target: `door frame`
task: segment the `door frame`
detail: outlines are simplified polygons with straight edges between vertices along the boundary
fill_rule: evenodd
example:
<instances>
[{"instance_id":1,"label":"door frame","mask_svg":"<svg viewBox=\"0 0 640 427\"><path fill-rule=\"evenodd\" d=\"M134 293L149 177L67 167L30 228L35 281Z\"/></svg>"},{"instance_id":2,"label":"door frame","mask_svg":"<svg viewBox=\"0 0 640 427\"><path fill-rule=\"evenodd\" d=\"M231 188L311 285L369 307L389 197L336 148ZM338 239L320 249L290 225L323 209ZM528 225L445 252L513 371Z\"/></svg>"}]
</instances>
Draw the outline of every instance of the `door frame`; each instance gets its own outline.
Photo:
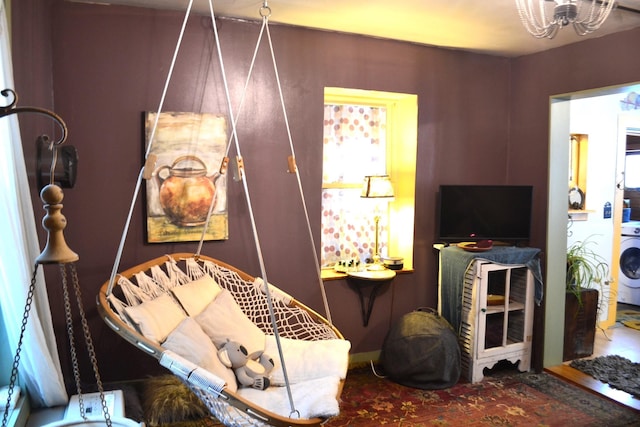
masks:
<instances>
[{"instance_id":1,"label":"door frame","mask_svg":"<svg viewBox=\"0 0 640 427\"><path fill-rule=\"evenodd\" d=\"M550 109L549 125L547 225L546 246L546 272L545 283L543 367L554 366L562 363L564 336L565 289L565 273L567 241L566 233L567 221L567 182L569 163L569 151L565 148L570 136L570 100L595 97L618 93L623 94L631 91L640 92L640 81L612 87L607 87L551 96L549 101ZM617 275L619 268L619 248L622 213L622 198L616 190L612 215L614 220L614 237L611 273ZM636 115L620 111L617 140L617 152L620 156L621 148L620 142L623 138L626 144L626 131L628 116ZM615 304L609 304L609 318L615 317ZM612 284L612 292L617 289L617 279ZM616 174L621 167L619 159Z\"/></svg>"}]
</instances>

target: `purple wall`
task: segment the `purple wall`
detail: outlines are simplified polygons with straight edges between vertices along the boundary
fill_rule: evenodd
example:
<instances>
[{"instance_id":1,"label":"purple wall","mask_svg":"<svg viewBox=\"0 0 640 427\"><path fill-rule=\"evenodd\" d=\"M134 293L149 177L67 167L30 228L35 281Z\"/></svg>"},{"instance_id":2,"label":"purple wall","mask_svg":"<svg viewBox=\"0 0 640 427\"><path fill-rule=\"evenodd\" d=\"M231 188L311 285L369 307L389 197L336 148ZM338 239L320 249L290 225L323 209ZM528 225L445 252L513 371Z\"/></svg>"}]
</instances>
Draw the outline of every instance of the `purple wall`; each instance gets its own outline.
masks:
<instances>
[{"instance_id":1,"label":"purple wall","mask_svg":"<svg viewBox=\"0 0 640 427\"><path fill-rule=\"evenodd\" d=\"M548 185L550 97L565 94L640 82L640 57L635 53L637 41L640 37L640 28L632 30L573 44L568 46L514 59L512 63L510 102L512 112L509 137L511 150L508 173L510 182L532 182L535 186L537 205L533 207L539 220L533 222L533 235L538 237L540 242L545 242ZM543 299L543 307L536 310L536 322L534 326L534 350L537 356L537 367L541 366L543 319L542 312L547 301ZM546 243L532 243L532 245L544 248ZM547 287L559 285L556 283L546 283Z\"/></svg>"},{"instance_id":2,"label":"purple wall","mask_svg":"<svg viewBox=\"0 0 640 427\"><path fill-rule=\"evenodd\" d=\"M334 322L352 343L354 353L378 350L390 324L403 314L420 306L436 307L435 205L437 186L446 183L535 184L535 213L533 246L544 247L549 94L628 81L639 74L638 59L608 50L607 40L614 36L616 46L633 46L639 33L625 33L580 44L590 51L603 50L614 57L582 64L585 71L575 73L558 58L566 51L580 57L576 46L512 60L502 58L364 37L275 25L271 28L291 129L315 235L319 243L323 87L332 86L418 94L419 110L414 273L397 276L392 289L379 296L368 327L362 327L356 294L342 281L329 282L326 286ZM77 147L80 157L77 187L65 191L64 212L68 220L66 241L81 256L77 267L104 380L129 379L160 371L151 358L133 350L98 319L93 300L101 284L108 279L142 159L142 112L157 108L183 14L134 8L69 3L59 0L23 0L13 5L16 87L23 105L53 105L69 126L69 143ZM288 146L268 50L264 44L238 130L269 279L321 313L323 309L299 201L295 196L296 180L285 172ZM226 112L209 19L195 16L190 21L163 111ZM205 243L204 252L258 276L259 272L240 186L229 181L229 241ZM260 25L221 19L217 22L233 100L239 98ZM167 252L195 250L195 244L144 245L143 210L139 201L121 265L125 268ZM48 285L57 336L66 370L69 365L57 269L48 272ZM29 171L35 168L33 140L43 130L27 120L21 122ZM594 67L622 62L628 65L600 71L597 77L588 78ZM36 219L44 214L34 189Z\"/></svg>"}]
</instances>

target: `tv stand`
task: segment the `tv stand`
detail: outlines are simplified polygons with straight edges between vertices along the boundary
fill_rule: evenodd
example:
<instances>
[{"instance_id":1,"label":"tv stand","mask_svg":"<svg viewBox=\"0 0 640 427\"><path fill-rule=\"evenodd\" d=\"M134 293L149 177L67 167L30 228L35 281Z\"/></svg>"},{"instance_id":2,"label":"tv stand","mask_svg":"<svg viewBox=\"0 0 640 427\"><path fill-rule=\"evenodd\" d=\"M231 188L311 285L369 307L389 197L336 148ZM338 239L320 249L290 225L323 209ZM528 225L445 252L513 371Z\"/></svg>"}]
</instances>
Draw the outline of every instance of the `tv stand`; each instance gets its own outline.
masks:
<instances>
[{"instance_id":1,"label":"tv stand","mask_svg":"<svg viewBox=\"0 0 640 427\"><path fill-rule=\"evenodd\" d=\"M484 368L490 368L503 359L518 364L519 371L529 371L531 362L533 317L533 303L541 298L541 275L538 257L539 250L534 248L497 247L485 252L466 252L455 246L440 249L440 266L438 311L457 331L462 353L462 370L470 382L482 381Z\"/></svg>"},{"instance_id":2,"label":"tv stand","mask_svg":"<svg viewBox=\"0 0 640 427\"><path fill-rule=\"evenodd\" d=\"M518 364L519 371L524 372L530 370L531 356L533 315L533 280L531 272L523 265L501 265L479 259L472 264L473 274L466 277L464 283L460 334L462 369L471 383L482 381L484 368L492 368L498 361L505 360Z\"/></svg>"}]
</instances>

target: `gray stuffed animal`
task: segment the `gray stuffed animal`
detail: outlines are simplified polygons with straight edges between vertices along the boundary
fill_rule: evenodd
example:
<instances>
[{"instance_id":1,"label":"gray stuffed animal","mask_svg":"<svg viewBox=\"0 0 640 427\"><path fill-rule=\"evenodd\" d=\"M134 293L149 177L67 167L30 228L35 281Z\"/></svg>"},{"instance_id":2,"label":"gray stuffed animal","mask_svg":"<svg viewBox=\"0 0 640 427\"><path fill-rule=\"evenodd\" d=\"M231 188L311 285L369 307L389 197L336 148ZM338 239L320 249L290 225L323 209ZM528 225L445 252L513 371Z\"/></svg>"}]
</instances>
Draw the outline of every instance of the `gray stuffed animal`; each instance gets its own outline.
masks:
<instances>
[{"instance_id":1,"label":"gray stuffed animal","mask_svg":"<svg viewBox=\"0 0 640 427\"><path fill-rule=\"evenodd\" d=\"M218 356L224 365L234 370L235 375L238 381L241 386L250 387L261 390L265 389L270 386L269 374L275 365L272 358L261 351L256 351L250 355L244 346L236 342L228 340L218 351Z\"/></svg>"}]
</instances>

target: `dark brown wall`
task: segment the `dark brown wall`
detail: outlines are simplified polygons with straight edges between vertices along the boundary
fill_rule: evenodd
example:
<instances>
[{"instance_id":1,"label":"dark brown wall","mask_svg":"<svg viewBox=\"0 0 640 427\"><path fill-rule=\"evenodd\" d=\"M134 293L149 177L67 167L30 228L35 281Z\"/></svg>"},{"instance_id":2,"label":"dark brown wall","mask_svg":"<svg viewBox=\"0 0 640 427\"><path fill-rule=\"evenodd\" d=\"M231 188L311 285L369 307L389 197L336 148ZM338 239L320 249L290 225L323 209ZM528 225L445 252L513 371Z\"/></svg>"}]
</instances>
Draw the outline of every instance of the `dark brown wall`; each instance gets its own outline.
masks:
<instances>
[{"instance_id":1,"label":"dark brown wall","mask_svg":"<svg viewBox=\"0 0 640 427\"><path fill-rule=\"evenodd\" d=\"M362 327L356 294L341 280L326 285L334 322L353 343L353 353L378 350L390 323L413 308L436 305L436 256L433 251L436 190L441 183L504 183L535 184L534 245L544 248L549 94L633 80L628 70L619 78L609 70L593 81L571 81L574 68L562 65L560 50L515 60L349 35L272 25L271 30L293 138L315 236L319 243L323 87L334 86L418 94L419 104L418 154L414 263L416 273L397 276L393 288L379 297L368 327ZM93 298L110 273L142 158L141 112L157 108L183 14L134 8L69 3L58 0L23 0L13 5L16 82L22 105L49 104L65 119L70 130L69 142L81 153L77 187L65 191L64 212L68 219L67 242L81 257L77 267L102 372L106 380L137 378L159 370L152 359L134 350L98 320ZM264 44L238 129L269 279L323 314L300 203L295 197L295 180L286 173L287 141L270 61ZM189 24L163 111L227 112L208 19L193 16ZM229 181L229 241L205 243L205 252L257 275L259 270L240 187ZM221 19L218 25L234 106L238 101L260 25ZM139 200L121 264L124 268L167 252L195 250L195 244L144 245L143 211ZM57 271L48 271L48 284L55 326L65 368L69 366ZM28 169L34 169L33 124L21 122ZM616 43L631 45L637 34L622 34ZM36 218L42 217L41 205L34 192ZM623 63L639 66L628 54Z\"/></svg>"}]
</instances>

